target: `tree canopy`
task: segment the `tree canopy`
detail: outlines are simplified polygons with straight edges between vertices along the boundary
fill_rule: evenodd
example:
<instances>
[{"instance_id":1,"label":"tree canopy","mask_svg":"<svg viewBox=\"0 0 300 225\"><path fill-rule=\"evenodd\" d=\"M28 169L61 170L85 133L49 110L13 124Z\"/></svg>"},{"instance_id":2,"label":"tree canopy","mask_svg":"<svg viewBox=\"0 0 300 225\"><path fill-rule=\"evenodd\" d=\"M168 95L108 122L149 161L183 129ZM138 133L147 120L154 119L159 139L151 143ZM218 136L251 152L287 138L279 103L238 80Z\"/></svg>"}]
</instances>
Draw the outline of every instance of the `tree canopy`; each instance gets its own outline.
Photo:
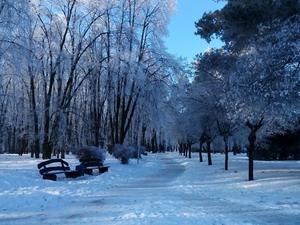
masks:
<instances>
[{"instance_id":1,"label":"tree canopy","mask_svg":"<svg viewBox=\"0 0 300 225\"><path fill-rule=\"evenodd\" d=\"M249 44L250 40L258 34L260 26L272 26L272 24L275 20L281 22L291 17L299 14L300 8L300 4L299 0L246 0L228 0L226 5L222 9L211 12L205 13L202 18L195 23L197 29L196 34L209 41L214 37L222 39L227 45L229 47L240 49Z\"/></svg>"}]
</instances>

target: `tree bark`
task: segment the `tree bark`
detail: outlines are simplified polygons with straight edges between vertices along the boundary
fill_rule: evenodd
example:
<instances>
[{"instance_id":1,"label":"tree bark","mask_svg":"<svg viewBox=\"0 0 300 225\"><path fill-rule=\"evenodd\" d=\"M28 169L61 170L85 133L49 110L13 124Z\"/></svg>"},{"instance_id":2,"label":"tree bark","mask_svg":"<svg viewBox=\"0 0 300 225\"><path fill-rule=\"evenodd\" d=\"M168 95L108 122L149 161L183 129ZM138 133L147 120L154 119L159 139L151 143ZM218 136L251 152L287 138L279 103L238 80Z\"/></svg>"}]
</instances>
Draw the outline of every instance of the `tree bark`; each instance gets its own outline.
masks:
<instances>
[{"instance_id":1,"label":"tree bark","mask_svg":"<svg viewBox=\"0 0 300 225\"><path fill-rule=\"evenodd\" d=\"M207 146L207 150L208 160L208 165L212 165L211 150L211 142L209 141L206 142Z\"/></svg>"},{"instance_id":2,"label":"tree bark","mask_svg":"<svg viewBox=\"0 0 300 225\"><path fill-rule=\"evenodd\" d=\"M43 148L43 159L49 159L51 158L52 148L49 141L49 137L50 119L49 110L50 104L47 99L45 104L44 121L44 133Z\"/></svg>"},{"instance_id":3,"label":"tree bark","mask_svg":"<svg viewBox=\"0 0 300 225\"><path fill-rule=\"evenodd\" d=\"M248 169L248 180L250 181L254 180L254 156L256 137L257 131L262 127L264 118L261 118L260 121L254 124L250 123L250 121L248 121L246 122L246 126L250 129L250 133L248 137L249 144L248 153L249 164Z\"/></svg>"},{"instance_id":4,"label":"tree bark","mask_svg":"<svg viewBox=\"0 0 300 225\"><path fill-rule=\"evenodd\" d=\"M224 137L224 143L225 147L224 151L225 157L225 170L228 170L228 137Z\"/></svg>"},{"instance_id":5,"label":"tree bark","mask_svg":"<svg viewBox=\"0 0 300 225\"><path fill-rule=\"evenodd\" d=\"M40 150L39 132L38 121L38 115L36 109L35 91L35 87L33 77L31 77L30 80L31 97L32 105L32 110L34 121L34 150L35 158L39 158Z\"/></svg>"},{"instance_id":6,"label":"tree bark","mask_svg":"<svg viewBox=\"0 0 300 225\"><path fill-rule=\"evenodd\" d=\"M146 130L147 128L145 124L143 122L142 129L141 144L141 146L146 147Z\"/></svg>"},{"instance_id":7,"label":"tree bark","mask_svg":"<svg viewBox=\"0 0 300 225\"><path fill-rule=\"evenodd\" d=\"M202 152L202 148L203 144L204 143L200 142L199 156L199 161L202 162L203 162Z\"/></svg>"},{"instance_id":8,"label":"tree bark","mask_svg":"<svg viewBox=\"0 0 300 225\"><path fill-rule=\"evenodd\" d=\"M248 172L248 177L249 181L254 180L254 152L255 148L256 134L252 132L251 132L248 138L249 143L248 154L249 163L248 167L249 165Z\"/></svg>"}]
</instances>

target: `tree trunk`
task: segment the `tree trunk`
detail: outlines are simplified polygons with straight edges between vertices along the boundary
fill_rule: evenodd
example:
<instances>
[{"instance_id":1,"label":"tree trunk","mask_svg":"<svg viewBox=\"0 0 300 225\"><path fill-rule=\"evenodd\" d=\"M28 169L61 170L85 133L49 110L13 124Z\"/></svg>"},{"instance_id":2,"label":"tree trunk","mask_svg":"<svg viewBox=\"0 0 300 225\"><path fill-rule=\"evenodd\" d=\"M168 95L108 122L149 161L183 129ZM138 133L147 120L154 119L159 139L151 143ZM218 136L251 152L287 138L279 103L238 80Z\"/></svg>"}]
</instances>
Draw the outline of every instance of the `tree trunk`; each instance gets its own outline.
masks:
<instances>
[{"instance_id":1,"label":"tree trunk","mask_svg":"<svg viewBox=\"0 0 300 225\"><path fill-rule=\"evenodd\" d=\"M224 151L225 157L225 170L228 170L228 137L224 137L224 143L225 147Z\"/></svg>"},{"instance_id":2,"label":"tree trunk","mask_svg":"<svg viewBox=\"0 0 300 225\"><path fill-rule=\"evenodd\" d=\"M40 150L39 132L38 121L38 115L36 109L35 89L35 87L34 79L32 76L30 79L30 89L31 95L32 111L34 122L34 150L32 153L34 152L35 158L39 158Z\"/></svg>"},{"instance_id":3,"label":"tree trunk","mask_svg":"<svg viewBox=\"0 0 300 225\"><path fill-rule=\"evenodd\" d=\"M179 155L182 155L182 144L181 143L177 144L179 145Z\"/></svg>"},{"instance_id":4,"label":"tree trunk","mask_svg":"<svg viewBox=\"0 0 300 225\"><path fill-rule=\"evenodd\" d=\"M51 145L50 145L49 141L45 140L44 139L43 146L43 159L51 159L52 149Z\"/></svg>"},{"instance_id":5,"label":"tree trunk","mask_svg":"<svg viewBox=\"0 0 300 225\"><path fill-rule=\"evenodd\" d=\"M142 127L142 133L141 142L141 146L146 147L146 130L147 128L145 124L143 124Z\"/></svg>"},{"instance_id":6,"label":"tree trunk","mask_svg":"<svg viewBox=\"0 0 300 225\"><path fill-rule=\"evenodd\" d=\"M151 143L151 149L152 153L156 153L157 151L157 142L156 131L154 128L152 132Z\"/></svg>"},{"instance_id":7,"label":"tree trunk","mask_svg":"<svg viewBox=\"0 0 300 225\"><path fill-rule=\"evenodd\" d=\"M49 140L50 122L50 97L47 97L47 94L45 93L46 97L45 95L44 116L44 132L43 145L42 143L43 149L43 159L50 159L51 157L52 151L52 147ZM45 91L46 93L46 90Z\"/></svg>"},{"instance_id":8,"label":"tree trunk","mask_svg":"<svg viewBox=\"0 0 300 225\"><path fill-rule=\"evenodd\" d=\"M203 143L201 141L200 143L199 156L199 161L202 162L203 162L202 151L202 147Z\"/></svg>"},{"instance_id":9,"label":"tree trunk","mask_svg":"<svg viewBox=\"0 0 300 225\"><path fill-rule=\"evenodd\" d=\"M65 147L63 146L61 150L61 159L65 159Z\"/></svg>"},{"instance_id":10,"label":"tree trunk","mask_svg":"<svg viewBox=\"0 0 300 225\"><path fill-rule=\"evenodd\" d=\"M253 124L248 121L247 120L246 126L251 130L249 135L248 138L249 143L248 154L249 164L248 173L248 177L249 181L250 181L254 180L254 156L256 137L257 131L262 127L264 118L262 117L259 122L258 122L255 124Z\"/></svg>"},{"instance_id":11,"label":"tree trunk","mask_svg":"<svg viewBox=\"0 0 300 225\"><path fill-rule=\"evenodd\" d=\"M206 142L207 146L207 150L208 160L208 165L212 165L211 150L211 142L209 141Z\"/></svg>"},{"instance_id":12,"label":"tree trunk","mask_svg":"<svg viewBox=\"0 0 300 225\"><path fill-rule=\"evenodd\" d=\"M248 138L249 143L248 154L249 163L248 176L249 181L254 180L254 154L255 146L256 134L251 132Z\"/></svg>"}]
</instances>

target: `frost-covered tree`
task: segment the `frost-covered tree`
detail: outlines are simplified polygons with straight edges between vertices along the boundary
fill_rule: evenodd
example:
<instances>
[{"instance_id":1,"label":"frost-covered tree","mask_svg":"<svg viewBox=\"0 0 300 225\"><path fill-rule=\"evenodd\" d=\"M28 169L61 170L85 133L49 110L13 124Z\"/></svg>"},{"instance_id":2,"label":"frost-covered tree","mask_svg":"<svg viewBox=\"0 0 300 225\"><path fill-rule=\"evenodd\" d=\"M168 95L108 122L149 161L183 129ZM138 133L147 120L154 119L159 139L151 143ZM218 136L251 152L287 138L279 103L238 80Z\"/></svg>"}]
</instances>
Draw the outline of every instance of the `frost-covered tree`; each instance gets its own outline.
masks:
<instances>
[{"instance_id":1,"label":"frost-covered tree","mask_svg":"<svg viewBox=\"0 0 300 225\"><path fill-rule=\"evenodd\" d=\"M283 21L292 16L299 14L300 4L298 0L263 0L265 1L257 0L228 0L222 9L206 13L195 23L197 29L196 34L199 35L208 41L210 41L214 38L221 38L227 45L236 50L241 50L250 43L251 38L254 38L259 32L259 24L271 25L274 20Z\"/></svg>"},{"instance_id":2,"label":"frost-covered tree","mask_svg":"<svg viewBox=\"0 0 300 225\"><path fill-rule=\"evenodd\" d=\"M242 117L247 119L246 125L251 131L249 138L249 158L253 158L254 145L257 131L262 127L263 134L268 134L276 132L282 132L284 128L288 128L294 126L300 115L299 106L300 102L299 89L299 40L295 37L299 35L299 17L293 17L283 22L274 22L273 24L276 28L269 29L261 28L260 38L244 53L242 53L237 63L239 67L238 72L240 79L235 80L238 87L236 95L243 109ZM251 163L249 178L253 179L253 171Z\"/></svg>"},{"instance_id":3,"label":"frost-covered tree","mask_svg":"<svg viewBox=\"0 0 300 225\"><path fill-rule=\"evenodd\" d=\"M0 118L0 131L7 134L0 137L6 151L16 152L24 145L24 152L29 151L38 158L41 150L44 158L49 158L53 155L64 157L65 152L77 145L92 145L99 146L104 141L113 145L119 143L140 144L140 131L147 127L143 134L145 140L154 126L164 137L166 124L159 126L156 111L158 105L163 105L168 97L168 89L172 82L172 77L180 65L166 52L162 38L166 33L166 27L170 15L174 9L174 1L140 0L111 1L59 0L15 1L5 0L0 2L0 27L1 31L0 44L0 92L1 113Z\"/></svg>"},{"instance_id":4,"label":"frost-covered tree","mask_svg":"<svg viewBox=\"0 0 300 225\"><path fill-rule=\"evenodd\" d=\"M241 121L238 123L245 123L250 130L248 151L249 155L249 180L253 180L253 155L257 133L260 129L263 135L270 133L283 131L283 127L288 127L294 124L299 117L299 41L297 37L299 34L299 22L300 6L299 1L294 0L284 1L239 1L233 0L228 2L223 9L210 13L205 14L196 24L197 30L197 34L209 41L214 37L219 37L225 41L225 46L226 50L231 56L235 58L235 66L231 73L230 83L228 91L229 99L224 99L224 106L232 105L228 108L233 110L228 110L233 112L230 117L235 121Z\"/></svg>"},{"instance_id":5,"label":"frost-covered tree","mask_svg":"<svg viewBox=\"0 0 300 225\"><path fill-rule=\"evenodd\" d=\"M236 113L235 101L231 93L233 75L235 68L235 57L223 49L212 49L200 55L198 55L194 64L196 73L195 82L199 87L195 87L198 91L202 92L202 102L202 111L204 111L206 116L212 117L212 120L216 120L215 128L217 128L219 134L223 139L224 143L225 163L225 170L228 170L228 145L229 139L233 134L236 122L233 115ZM201 97L197 92L194 92L194 99ZM200 139L202 139L208 135L202 134ZM203 104L204 100L205 104Z\"/></svg>"}]
</instances>

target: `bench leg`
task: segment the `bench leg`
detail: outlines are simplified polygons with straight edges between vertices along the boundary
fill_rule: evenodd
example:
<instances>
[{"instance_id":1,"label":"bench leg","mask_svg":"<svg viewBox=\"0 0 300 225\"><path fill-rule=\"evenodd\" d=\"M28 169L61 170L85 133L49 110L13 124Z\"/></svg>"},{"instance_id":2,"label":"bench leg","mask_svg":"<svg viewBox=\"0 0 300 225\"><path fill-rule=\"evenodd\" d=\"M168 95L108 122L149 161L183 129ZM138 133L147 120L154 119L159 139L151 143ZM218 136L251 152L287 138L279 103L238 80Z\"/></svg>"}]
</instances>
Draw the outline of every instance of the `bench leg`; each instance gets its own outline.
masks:
<instances>
[{"instance_id":1,"label":"bench leg","mask_svg":"<svg viewBox=\"0 0 300 225\"><path fill-rule=\"evenodd\" d=\"M99 173L103 173L108 172L108 167L99 167Z\"/></svg>"},{"instance_id":2,"label":"bench leg","mask_svg":"<svg viewBox=\"0 0 300 225\"><path fill-rule=\"evenodd\" d=\"M43 179L55 181L57 180L57 176L54 174L44 174L43 177Z\"/></svg>"},{"instance_id":3,"label":"bench leg","mask_svg":"<svg viewBox=\"0 0 300 225\"><path fill-rule=\"evenodd\" d=\"M76 178L80 176L83 176L84 174L84 172L82 171L66 171L65 174L66 178Z\"/></svg>"},{"instance_id":4,"label":"bench leg","mask_svg":"<svg viewBox=\"0 0 300 225\"><path fill-rule=\"evenodd\" d=\"M93 169L86 169L85 168L84 173L89 175L93 175Z\"/></svg>"}]
</instances>

